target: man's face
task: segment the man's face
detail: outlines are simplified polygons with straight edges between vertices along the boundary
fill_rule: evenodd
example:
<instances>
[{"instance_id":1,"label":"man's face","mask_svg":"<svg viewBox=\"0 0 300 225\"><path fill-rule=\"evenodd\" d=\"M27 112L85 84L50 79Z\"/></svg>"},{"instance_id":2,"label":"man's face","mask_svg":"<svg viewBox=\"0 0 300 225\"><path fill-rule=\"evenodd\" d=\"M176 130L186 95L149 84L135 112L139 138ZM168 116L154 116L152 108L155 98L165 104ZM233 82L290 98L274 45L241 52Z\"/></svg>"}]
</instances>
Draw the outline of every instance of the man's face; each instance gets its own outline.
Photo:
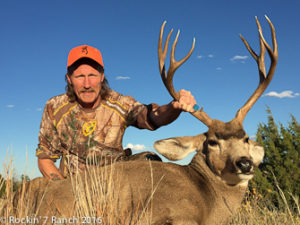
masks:
<instances>
[{"instance_id":1,"label":"man's face","mask_svg":"<svg viewBox=\"0 0 300 225\"><path fill-rule=\"evenodd\" d=\"M75 93L78 99L79 104L80 104L85 108L94 108L98 106L100 102L100 98L101 84L104 79L104 74L102 74L98 71L89 65L87 64L82 64L75 70L71 76L67 76L68 80L68 81L73 87Z\"/></svg>"}]
</instances>

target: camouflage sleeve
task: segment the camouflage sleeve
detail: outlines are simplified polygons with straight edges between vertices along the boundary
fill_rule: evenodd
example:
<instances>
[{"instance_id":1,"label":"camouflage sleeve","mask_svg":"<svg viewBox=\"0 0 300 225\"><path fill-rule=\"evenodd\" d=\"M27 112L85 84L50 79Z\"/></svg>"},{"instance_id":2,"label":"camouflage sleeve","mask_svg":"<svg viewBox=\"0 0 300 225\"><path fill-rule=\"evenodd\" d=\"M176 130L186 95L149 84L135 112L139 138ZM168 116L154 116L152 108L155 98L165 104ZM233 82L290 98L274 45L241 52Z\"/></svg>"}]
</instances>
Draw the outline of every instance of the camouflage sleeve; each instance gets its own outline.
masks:
<instances>
[{"instance_id":1,"label":"camouflage sleeve","mask_svg":"<svg viewBox=\"0 0 300 225\"><path fill-rule=\"evenodd\" d=\"M60 142L58 136L58 134L56 128L53 123L53 111L51 105L52 104L47 103L44 110L39 133L39 142L38 147L36 150L36 156L40 159L50 159L54 161L55 162L56 160L60 158L61 154L60 150Z\"/></svg>"},{"instance_id":2,"label":"camouflage sleeve","mask_svg":"<svg viewBox=\"0 0 300 225\"><path fill-rule=\"evenodd\" d=\"M128 124L126 125L134 126L140 129L156 130L159 126L158 126L151 120L150 116L150 112L153 111L159 107L160 106L154 103L147 105L142 104L131 97L130 101L131 103L128 108L128 119L127 117Z\"/></svg>"}]
</instances>

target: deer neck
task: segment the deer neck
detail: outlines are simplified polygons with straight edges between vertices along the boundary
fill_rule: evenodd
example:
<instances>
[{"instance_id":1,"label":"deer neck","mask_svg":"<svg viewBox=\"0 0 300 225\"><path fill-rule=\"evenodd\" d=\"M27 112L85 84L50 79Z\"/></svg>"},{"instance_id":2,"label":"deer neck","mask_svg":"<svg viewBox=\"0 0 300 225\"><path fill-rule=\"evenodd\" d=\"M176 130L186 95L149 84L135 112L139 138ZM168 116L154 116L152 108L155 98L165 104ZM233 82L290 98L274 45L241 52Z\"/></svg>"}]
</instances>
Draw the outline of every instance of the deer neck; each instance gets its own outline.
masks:
<instances>
[{"instance_id":1,"label":"deer neck","mask_svg":"<svg viewBox=\"0 0 300 225\"><path fill-rule=\"evenodd\" d=\"M201 184L206 185L209 190L211 195L211 199L214 199L218 207L214 207L217 209L221 207L225 210L228 214L233 215L239 206L245 194L247 187L239 185L231 186L222 181L221 178L214 173L212 171L206 162L205 155L199 151L194 157L189 166L193 170L198 174L201 180ZM219 213L214 211L210 213L217 214Z\"/></svg>"},{"instance_id":2,"label":"deer neck","mask_svg":"<svg viewBox=\"0 0 300 225\"><path fill-rule=\"evenodd\" d=\"M203 153L199 152L194 156L194 157L190 163L189 166L193 169L199 174L200 174L207 183L221 183L221 180L217 178L215 174L213 173L209 167L206 162L205 156Z\"/></svg>"}]
</instances>

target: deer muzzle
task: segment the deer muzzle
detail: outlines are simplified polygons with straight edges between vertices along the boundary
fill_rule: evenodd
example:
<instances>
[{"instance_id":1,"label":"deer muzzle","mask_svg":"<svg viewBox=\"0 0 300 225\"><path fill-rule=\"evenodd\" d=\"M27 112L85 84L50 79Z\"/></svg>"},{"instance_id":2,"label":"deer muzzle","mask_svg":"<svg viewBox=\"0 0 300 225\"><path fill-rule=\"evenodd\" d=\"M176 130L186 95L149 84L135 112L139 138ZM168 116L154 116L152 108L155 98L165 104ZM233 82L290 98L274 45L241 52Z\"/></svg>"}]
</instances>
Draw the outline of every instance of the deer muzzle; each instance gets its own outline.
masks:
<instances>
[{"instance_id":1,"label":"deer muzzle","mask_svg":"<svg viewBox=\"0 0 300 225\"><path fill-rule=\"evenodd\" d=\"M239 170L240 169L243 174L249 174L253 168L253 161L250 159L246 157L242 157L236 162L236 166Z\"/></svg>"}]
</instances>

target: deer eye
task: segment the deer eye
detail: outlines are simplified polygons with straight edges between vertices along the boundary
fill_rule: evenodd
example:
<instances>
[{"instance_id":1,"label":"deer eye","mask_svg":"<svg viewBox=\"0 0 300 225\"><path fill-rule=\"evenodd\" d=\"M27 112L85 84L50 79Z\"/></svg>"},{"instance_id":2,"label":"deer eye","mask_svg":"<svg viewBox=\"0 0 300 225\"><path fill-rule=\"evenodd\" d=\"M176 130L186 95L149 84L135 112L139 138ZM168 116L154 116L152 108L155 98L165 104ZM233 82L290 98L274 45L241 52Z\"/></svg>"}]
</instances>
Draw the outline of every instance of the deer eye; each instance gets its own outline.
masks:
<instances>
[{"instance_id":1,"label":"deer eye","mask_svg":"<svg viewBox=\"0 0 300 225\"><path fill-rule=\"evenodd\" d=\"M214 140L209 140L208 143L208 145L213 146L219 145L218 144L218 142Z\"/></svg>"},{"instance_id":2,"label":"deer eye","mask_svg":"<svg viewBox=\"0 0 300 225\"><path fill-rule=\"evenodd\" d=\"M244 140L245 143L249 143L249 137L246 137Z\"/></svg>"}]
</instances>

